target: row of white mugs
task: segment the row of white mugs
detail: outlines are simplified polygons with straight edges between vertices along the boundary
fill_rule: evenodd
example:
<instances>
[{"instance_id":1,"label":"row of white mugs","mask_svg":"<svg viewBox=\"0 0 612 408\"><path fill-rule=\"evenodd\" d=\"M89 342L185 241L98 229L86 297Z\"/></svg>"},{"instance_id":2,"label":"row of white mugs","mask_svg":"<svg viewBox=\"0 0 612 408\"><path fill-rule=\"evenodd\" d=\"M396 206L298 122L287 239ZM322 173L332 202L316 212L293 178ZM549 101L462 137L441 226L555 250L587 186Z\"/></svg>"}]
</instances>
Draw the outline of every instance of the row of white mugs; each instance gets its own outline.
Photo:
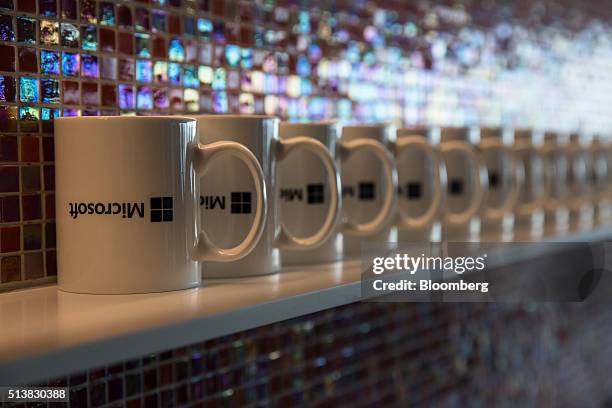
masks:
<instances>
[{"instance_id":1,"label":"row of white mugs","mask_svg":"<svg viewBox=\"0 0 612 408\"><path fill-rule=\"evenodd\" d=\"M542 229L562 229L564 214L583 223L605 216L587 211L608 206L608 149L596 139L586 148L575 138L565 146L550 134L542 147L534 146L530 132L516 132L514 145L504 144L499 130L482 130L479 145L470 144L467 129L441 128L439 143L432 144L422 131L379 126L339 126L335 123L281 123L277 118L264 116L200 115L192 117L78 117L57 119L55 129L59 288L68 292L106 294L143 293L183 289L198 286L203 278L240 277L279 272L282 265L328 262L358 254L365 243L404 240L470 240L482 238L502 240L522 229L531 235ZM569 179L569 195L563 192Z\"/></svg>"}]
</instances>

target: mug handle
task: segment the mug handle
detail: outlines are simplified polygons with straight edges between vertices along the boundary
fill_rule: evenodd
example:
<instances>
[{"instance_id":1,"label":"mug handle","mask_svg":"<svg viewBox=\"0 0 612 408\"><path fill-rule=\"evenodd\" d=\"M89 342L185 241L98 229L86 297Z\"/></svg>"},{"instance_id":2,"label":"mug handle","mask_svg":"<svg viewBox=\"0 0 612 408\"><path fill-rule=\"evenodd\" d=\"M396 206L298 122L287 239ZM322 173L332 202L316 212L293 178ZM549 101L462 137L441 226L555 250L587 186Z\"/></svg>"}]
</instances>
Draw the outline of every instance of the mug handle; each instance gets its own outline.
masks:
<instances>
[{"instance_id":1,"label":"mug handle","mask_svg":"<svg viewBox=\"0 0 612 408\"><path fill-rule=\"evenodd\" d=\"M510 158L512 179L512 186L504 205L498 208L492 209L486 209L486 216L491 219L502 219L507 213L511 212L516 208L519 196L520 188L524 180L524 174L521 167L518 164L518 158L514 150L505 144L500 140L494 139L486 139L481 142L480 147L482 151L491 150L500 150Z\"/></svg>"},{"instance_id":2,"label":"mug handle","mask_svg":"<svg viewBox=\"0 0 612 408\"><path fill-rule=\"evenodd\" d=\"M383 166L385 177L386 192L381 209L377 215L370 221L365 223L353 223L347 220L343 226L343 231L349 235L358 236L369 236L377 233L383 229L391 219L396 203L397 171L392 156L382 143L372 139L358 139L351 141L347 141L339 143L339 151L342 162L346 161L350 156L359 151L369 151L377 157Z\"/></svg>"},{"instance_id":3,"label":"mug handle","mask_svg":"<svg viewBox=\"0 0 612 408\"><path fill-rule=\"evenodd\" d=\"M257 244L264 230L265 224L267 203L265 179L262 169L257 159L249 149L239 143L231 141L221 141L204 145L200 144L193 147L194 153L194 171L202 177L208 170L211 163L216 159L226 155L231 155L241 160L247 167L255 185L256 201L256 210L252 226L243 241L234 247L230 248L220 248L211 241L204 230L199 231L194 248L194 259L199 261L229 262L238 260L249 254Z\"/></svg>"},{"instance_id":4,"label":"mug handle","mask_svg":"<svg viewBox=\"0 0 612 408\"><path fill-rule=\"evenodd\" d=\"M555 184L558 184L558 180L555 179L556 173L554 175L549 163L555 159L550 157L557 154L564 154L563 148L556 146L542 146L540 152L543 158L544 178L544 191L545 197L544 206L548 209L555 209L563 204L564 198L566 198L566 190L565 192L566 185L562 186L564 190L561 196L553 197L552 192ZM567 163L564 163L565 167L562 174L564 179L566 178L567 170Z\"/></svg>"},{"instance_id":5,"label":"mug handle","mask_svg":"<svg viewBox=\"0 0 612 408\"><path fill-rule=\"evenodd\" d=\"M410 136L399 138L396 143L397 148L396 153L397 158L406 150L412 148L417 148L427 156L432 161L434 183L432 204L428 210L420 217L405 217L398 211L399 224L401 228L410 229L421 229L426 227L433 222L435 218L438 214L444 202L444 189L446 185L446 169L444 164L435 148L430 145L422 136Z\"/></svg>"},{"instance_id":6,"label":"mug handle","mask_svg":"<svg viewBox=\"0 0 612 408\"><path fill-rule=\"evenodd\" d=\"M320 142L314 139L303 136L300 136L285 140L278 140L276 154L278 161L284 160L291 152L303 149L312 153L320 159L324 167L327 174L327 179L331 193L329 208L324 222L320 229L314 234L310 236L302 238L294 236L282 225L277 240L277 246L282 249L297 249L304 250L314 248L324 243L334 231L336 225L340 214L340 203L341 197L339 173L334 161L326 147Z\"/></svg>"},{"instance_id":7,"label":"mug handle","mask_svg":"<svg viewBox=\"0 0 612 408\"><path fill-rule=\"evenodd\" d=\"M524 215L532 214L541 209L544 205L546 198L546 194L545 187L542 185L538 192L536 198L529 203L523 204L517 200L515 208L518 212ZM518 162L518 156L524 154L533 154L537 155L542 163L544 162L540 149L537 148L529 143L517 143L513 150ZM523 183L526 183L526 172L522 165L521 166L523 177Z\"/></svg>"},{"instance_id":8,"label":"mug handle","mask_svg":"<svg viewBox=\"0 0 612 408\"><path fill-rule=\"evenodd\" d=\"M440 148L443 153L448 153L454 151L458 151L462 152L466 155L468 160L471 165L475 180L475 190L472 196L472 200L469 206L463 213L453 214L446 212L445 217L446 221L453 225L462 225L467 223L480 212L484 203L486 189L488 185L487 170L477 150L470 144L462 140L454 140L439 144Z\"/></svg>"}]
</instances>

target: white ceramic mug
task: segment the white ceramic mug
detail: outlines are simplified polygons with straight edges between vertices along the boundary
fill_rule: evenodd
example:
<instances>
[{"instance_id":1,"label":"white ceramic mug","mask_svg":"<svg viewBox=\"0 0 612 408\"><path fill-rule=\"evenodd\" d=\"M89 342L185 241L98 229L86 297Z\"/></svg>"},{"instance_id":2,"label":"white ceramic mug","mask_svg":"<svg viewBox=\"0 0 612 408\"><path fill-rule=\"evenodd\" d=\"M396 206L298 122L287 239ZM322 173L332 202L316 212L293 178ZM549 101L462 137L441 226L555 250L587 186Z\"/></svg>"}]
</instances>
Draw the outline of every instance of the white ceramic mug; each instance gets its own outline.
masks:
<instances>
[{"instance_id":1,"label":"white ceramic mug","mask_svg":"<svg viewBox=\"0 0 612 408\"><path fill-rule=\"evenodd\" d=\"M340 201L339 192L339 178L333 159L324 144L310 137L299 137L283 140L279 139L279 119L269 116L245 115L196 115L200 143L212 142L231 136L249 149L255 156L262 167L267 186L268 200L268 211L265 229L261 240L252 252L241 260L228 264L203 263L203 278L222 278L253 276L278 272L281 268L280 250L309 250L323 244L334 231L339 212ZM278 164L285 160L292 160L298 155L307 153L316 157L318 165L326 175L323 179L313 178L311 184L318 184L322 182L328 186L328 204L318 228L296 228L288 229L282 222L279 203L280 193L278 182ZM243 226L232 218L221 212L218 205L213 205L219 185L212 183L210 179L218 179L223 180L222 186L230 186L233 191L240 193L231 204L243 219L251 219L252 215L242 199L241 195L250 193L253 187L251 181L243 176L241 171L242 163L235 161L228 161L222 166L212 166L209 172L201 179L203 196L201 210L203 220L210 226L209 233L213 238L228 245L232 245L235 239L232 233L245 234ZM302 169L308 181L311 174Z\"/></svg>"},{"instance_id":2,"label":"white ceramic mug","mask_svg":"<svg viewBox=\"0 0 612 408\"><path fill-rule=\"evenodd\" d=\"M546 198L544 201L544 234L556 234L567 230L568 226L568 210L565 204L568 193L567 178L567 158L565 149L559 135L553 132L546 132L544 135L544 142L541 149L544 167L544 185Z\"/></svg>"},{"instance_id":3,"label":"white ceramic mug","mask_svg":"<svg viewBox=\"0 0 612 408\"><path fill-rule=\"evenodd\" d=\"M593 220L593 208L590 200L591 194L591 181L589 171L591 167L590 161L591 157L583 143L583 137L575 133L570 135L566 146L567 162L567 182L568 192L566 202L569 213L569 228L572 230L587 229L591 228Z\"/></svg>"},{"instance_id":4,"label":"white ceramic mug","mask_svg":"<svg viewBox=\"0 0 612 408\"><path fill-rule=\"evenodd\" d=\"M442 159L441 153L428 141L428 129L406 129L397 129L397 137L394 150L398 174L398 217L397 221L398 233L398 242L440 241L440 225L439 220L446 196L447 182L446 168Z\"/></svg>"},{"instance_id":5,"label":"white ceramic mug","mask_svg":"<svg viewBox=\"0 0 612 408\"><path fill-rule=\"evenodd\" d=\"M602 141L600 136L594 135L588 149L590 169L589 168L590 178L591 190L590 199L594 209L593 220L599 225L604 225L608 223L612 215L612 204L610 198L610 190L612 183L612 158L609 154L609 147Z\"/></svg>"},{"instance_id":6,"label":"white ceramic mug","mask_svg":"<svg viewBox=\"0 0 612 408\"><path fill-rule=\"evenodd\" d=\"M318 158L308 152L296 152L294 157L279 163L280 209L282 223L287 229L311 233L322 225L329 203L321 202L310 198L310 190L315 193L323 188L324 193L329 186L323 186L326 178L326 173ZM280 140L289 140L301 137L309 137L321 142L328 150L339 168L354 155L359 153L370 154L382 161L387 161L387 151L383 145L374 140L363 138L350 143L342 143L339 139L341 126L334 122L304 123L289 123L285 122L280 125ZM332 262L343 258L344 249L342 232L360 234L376 233L384 224L386 217L382 216L374 223L368 221L357 225L347 218L338 224L335 232L320 246L307 250L281 250L282 265L295 265ZM305 196L301 200L300 195Z\"/></svg>"},{"instance_id":7,"label":"white ceramic mug","mask_svg":"<svg viewBox=\"0 0 612 408\"><path fill-rule=\"evenodd\" d=\"M527 240L539 237L543 234L543 224L544 218L543 208L546 197L544 185L544 163L541 150L534 144L534 135L532 131L527 129L519 129L514 131L514 143L513 147L514 153L522 170L524 179L519 190L518 201L514 211L514 230L513 234L514 240Z\"/></svg>"},{"instance_id":8,"label":"white ceramic mug","mask_svg":"<svg viewBox=\"0 0 612 408\"><path fill-rule=\"evenodd\" d=\"M198 143L195 120L183 117L76 117L57 119L55 123L57 228L58 232L58 280L60 289L71 292L106 294L141 293L175 290L198 286L202 280L197 261L229 262L242 258L254 249L263 232L266 209L265 183L262 169L254 155L229 135L207 145ZM198 175L205 175L213 163L222 163L229 156L243 163L242 176L253 184L256 210L253 218L244 224L245 234L231 247L220 247L208 236L208 226L205 222L202 229L197 205L199 188Z\"/></svg>"},{"instance_id":9,"label":"white ceramic mug","mask_svg":"<svg viewBox=\"0 0 612 408\"><path fill-rule=\"evenodd\" d=\"M513 148L504 143L502 128L480 128L480 142L478 147L488 172L488 191L486 197L481 219L481 241L508 241L512 240L514 217L514 210L518 202L520 188L524 180L524 171Z\"/></svg>"},{"instance_id":10,"label":"white ceramic mug","mask_svg":"<svg viewBox=\"0 0 612 408\"><path fill-rule=\"evenodd\" d=\"M344 126L342 130L341 143L345 151L357 150L343 161L341 170L343 205L343 222L351 227L342 229L343 249L345 256L353 257L362 254L363 245L374 243L385 243L397 241L392 223L396 207L397 172L394 160L389 147L395 138L395 130L392 126L384 125L360 125L356 126ZM371 148L356 148L368 144Z\"/></svg>"},{"instance_id":11,"label":"white ceramic mug","mask_svg":"<svg viewBox=\"0 0 612 408\"><path fill-rule=\"evenodd\" d=\"M449 128L440 128L440 139L439 148L443 156L448 176L448 190L444 215L442 222L442 239L452 241L478 241L480 232L480 220L479 215L483 207L486 197L486 192L488 184L487 171L480 154L470 142L469 129L465 128Z\"/></svg>"}]
</instances>

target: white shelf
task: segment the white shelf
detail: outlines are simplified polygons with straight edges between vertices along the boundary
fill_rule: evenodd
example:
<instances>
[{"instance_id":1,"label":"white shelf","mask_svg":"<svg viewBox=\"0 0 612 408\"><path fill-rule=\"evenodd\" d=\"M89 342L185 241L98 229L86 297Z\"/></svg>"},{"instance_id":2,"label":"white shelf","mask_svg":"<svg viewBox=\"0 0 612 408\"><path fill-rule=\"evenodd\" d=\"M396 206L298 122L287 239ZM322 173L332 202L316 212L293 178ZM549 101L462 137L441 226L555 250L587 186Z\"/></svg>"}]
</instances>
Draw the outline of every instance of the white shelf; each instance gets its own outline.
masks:
<instances>
[{"instance_id":1,"label":"white shelf","mask_svg":"<svg viewBox=\"0 0 612 408\"><path fill-rule=\"evenodd\" d=\"M182 291L142 295L82 295L59 292L54 285L0 294L0 386L27 383L120 361L185 345L355 302L361 300L361 261L354 260L330 264L288 269L278 274L252 278L208 281L200 288ZM612 229L608 228L546 241L575 242L601 241L612 237ZM512 261L519 260L513 253ZM400 274L388 278L397 279Z\"/></svg>"}]
</instances>

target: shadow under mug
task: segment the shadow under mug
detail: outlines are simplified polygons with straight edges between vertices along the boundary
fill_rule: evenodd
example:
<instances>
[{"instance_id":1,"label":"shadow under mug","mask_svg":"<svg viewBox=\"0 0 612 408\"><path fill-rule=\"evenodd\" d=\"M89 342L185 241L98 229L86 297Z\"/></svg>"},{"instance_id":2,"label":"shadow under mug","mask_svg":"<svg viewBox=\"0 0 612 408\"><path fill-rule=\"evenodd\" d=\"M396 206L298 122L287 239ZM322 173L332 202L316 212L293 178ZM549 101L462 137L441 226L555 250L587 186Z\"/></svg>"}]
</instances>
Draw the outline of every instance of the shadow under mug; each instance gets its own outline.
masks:
<instances>
[{"instance_id":1,"label":"shadow under mug","mask_svg":"<svg viewBox=\"0 0 612 408\"><path fill-rule=\"evenodd\" d=\"M226 138L232 138L248 148L260 164L266 181L268 201L267 215L262 238L250 254L239 261L225 264L205 262L202 266L203 278L224 278L263 275L278 272L281 268L280 251L285 249L298 250L309 250L323 244L334 231L340 208L340 185L338 173L333 159L324 144L310 137L297 137L285 140L279 139L279 119L269 116L247 115L196 115L200 143L209 143ZM245 235L244 220L252 219L252 207L249 199L253 187L251 181L243 176L241 162L227 161L213 168L201 178L202 192L200 211L205 222L211 226L211 236L225 245L232 246L236 238L229 235L230 231ZM306 153L313 155L325 174L324 180L314 180L312 184L326 184L329 188L329 204L319 228L304 232L305 229L290 230L283 225L279 206L280 194L278 183L279 163ZM229 189L228 206L220 206L220 188ZM309 174L305 169L300 169L310 181ZM212 180L222 180L218 184Z\"/></svg>"},{"instance_id":2,"label":"shadow under mug","mask_svg":"<svg viewBox=\"0 0 612 408\"><path fill-rule=\"evenodd\" d=\"M57 227L58 231L58 280L60 289L71 292L101 294L147 293L183 289L200 285L201 277L198 261L223 262L235 261L249 254L256 246L264 230L266 214L266 186L262 169L254 155L244 146L235 141L222 139L206 144L198 144L195 120L183 117L84 117L60 118L55 121ZM199 176L204 176L213 165L224 162L230 156L243 163L245 177L250 179L254 189L256 212L246 227L246 233L234 246L225 249L217 246L209 236L209 224L200 222L197 205L199 193Z\"/></svg>"}]
</instances>

